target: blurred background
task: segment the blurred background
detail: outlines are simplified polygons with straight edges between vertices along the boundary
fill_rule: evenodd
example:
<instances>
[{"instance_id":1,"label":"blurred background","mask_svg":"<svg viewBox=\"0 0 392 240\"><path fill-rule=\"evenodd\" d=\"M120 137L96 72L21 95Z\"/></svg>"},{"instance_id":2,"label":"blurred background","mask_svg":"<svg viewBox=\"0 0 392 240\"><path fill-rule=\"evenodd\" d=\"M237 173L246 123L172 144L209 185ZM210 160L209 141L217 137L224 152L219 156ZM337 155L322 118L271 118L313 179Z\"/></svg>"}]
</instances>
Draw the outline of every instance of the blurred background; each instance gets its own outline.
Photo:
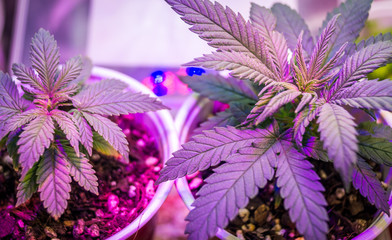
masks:
<instances>
[{"instance_id":1,"label":"blurred background","mask_svg":"<svg viewBox=\"0 0 392 240\"><path fill-rule=\"evenodd\" d=\"M188 30L189 26L180 20L179 16L172 10L164 0L119 0L113 1L95 0L0 0L0 70L10 72L11 65L15 62L29 63L28 56L30 40L34 33L42 27L54 34L62 53L61 60L63 62L73 56L80 54L88 56L92 61L94 65L112 68L128 75L147 85L150 89L154 90L154 77L164 76L166 91L155 91L165 104L170 105L174 116L183 101L190 93L187 87L178 80L177 76L186 74L181 65L212 50L204 41ZM184 218L188 211L174 190L158 214L158 225L156 230L155 239L185 239L183 233L185 226ZM300 12L313 33L318 33L319 28L327 13L340 4L341 0L279 0ZM365 38L379 32L391 32L392 20L392 0L374 0L365 30L361 33L361 38ZM220 3L240 12L247 20L249 16L250 1L246 0L219 0ZM392 74L392 66L388 65L375 73L373 77L386 78ZM252 0L258 4L270 8L276 0ZM389 239L388 234L379 239Z\"/></svg>"}]
</instances>

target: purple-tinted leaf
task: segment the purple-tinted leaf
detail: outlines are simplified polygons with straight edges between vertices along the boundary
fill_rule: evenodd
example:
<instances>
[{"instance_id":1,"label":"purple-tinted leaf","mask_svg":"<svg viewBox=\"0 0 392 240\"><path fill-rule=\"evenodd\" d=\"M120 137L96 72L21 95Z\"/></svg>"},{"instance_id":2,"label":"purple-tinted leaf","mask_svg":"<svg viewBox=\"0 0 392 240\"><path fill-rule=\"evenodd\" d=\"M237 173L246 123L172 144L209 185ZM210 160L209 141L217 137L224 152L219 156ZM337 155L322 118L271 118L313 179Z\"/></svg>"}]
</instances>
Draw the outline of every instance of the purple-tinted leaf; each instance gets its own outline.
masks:
<instances>
[{"instance_id":1,"label":"purple-tinted leaf","mask_svg":"<svg viewBox=\"0 0 392 240\"><path fill-rule=\"evenodd\" d=\"M116 124L108 119L97 114L90 114L83 111L83 116L94 129L96 131L107 141L124 157L127 157L129 152L128 143L125 135L122 131L120 127Z\"/></svg>"},{"instance_id":2,"label":"purple-tinted leaf","mask_svg":"<svg viewBox=\"0 0 392 240\"><path fill-rule=\"evenodd\" d=\"M246 80L240 80L233 78L225 78L219 75L215 75L209 74L210 75L196 76L188 77L190 76L180 77L181 81L188 85L192 90L197 92L201 95L210 98L208 99L219 101L225 103L243 101L257 101L258 97L254 90L250 81Z\"/></svg>"},{"instance_id":3,"label":"purple-tinted leaf","mask_svg":"<svg viewBox=\"0 0 392 240\"><path fill-rule=\"evenodd\" d=\"M353 167L357 161L358 143L357 137L356 125L350 113L342 107L334 104L326 103L321 107L319 115L318 122L319 126L318 130L324 145L324 149L326 149L329 157L333 160L335 167L341 175L342 179L347 187L351 179L350 179Z\"/></svg>"},{"instance_id":4,"label":"purple-tinted leaf","mask_svg":"<svg viewBox=\"0 0 392 240\"><path fill-rule=\"evenodd\" d=\"M366 77L367 74L380 67L386 64L388 60L392 54L392 41L386 41L384 42L379 42L370 45L356 52L345 61L342 67L337 80L333 85L329 93L329 98L333 98L333 95L345 88L349 87L356 81L362 78Z\"/></svg>"},{"instance_id":5,"label":"purple-tinted leaf","mask_svg":"<svg viewBox=\"0 0 392 240\"><path fill-rule=\"evenodd\" d=\"M17 143L19 139L19 137L22 131L21 129L17 129L17 130L10 132L7 138L6 147L7 145L7 151L9 155L13 160L13 167L16 169L20 168L19 167L19 159L18 148Z\"/></svg>"},{"instance_id":6,"label":"purple-tinted leaf","mask_svg":"<svg viewBox=\"0 0 392 240\"><path fill-rule=\"evenodd\" d=\"M348 105L352 107L359 108L363 108L381 110L381 109L386 110L392 111L392 81L388 79L383 81L371 80L365 80L355 83L349 87L342 90L335 94L330 102L341 105Z\"/></svg>"},{"instance_id":7,"label":"purple-tinted leaf","mask_svg":"<svg viewBox=\"0 0 392 240\"><path fill-rule=\"evenodd\" d=\"M331 162L331 160L329 159L327 151L324 150L322 142L318 140L314 137L311 137L304 142L302 142L302 147L301 145L300 151L305 155L314 159L319 160L326 162Z\"/></svg>"},{"instance_id":8,"label":"purple-tinted leaf","mask_svg":"<svg viewBox=\"0 0 392 240\"><path fill-rule=\"evenodd\" d=\"M71 186L70 184L71 180L69 168L68 163L65 156L56 150L54 149L49 149L45 151L45 152L39 164L37 172L38 179L37 182L39 185L38 190L40 193L40 197L43 202L44 207L47 208L48 213L57 220L62 214L67 206L67 201L70 197Z\"/></svg>"},{"instance_id":9,"label":"purple-tinted leaf","mask_svg":"<svg viewBox=\"0 0 392 240\"><path fill-rule=\"evenodd\" d=\"M100 135L97 132L93 132L93 149L102 155L104 155L116 158L117 159L121 158L121 156L115 148L111 145ZM123 160L127 161L129 159L127 158L123 158Z\"/></svg>"},{"instance_id":10,"label":"purple-tinted leaf","mask_svg":"<svg viewBox=\"0 0 392 240\"><path fill-rule=\"evenodd\" d=\"M318 71L314 77L316 79L322 79L323 76L331 72L329 71L334 68L337 64L336 64L341 58L345 53L345 49L347 45L346 43L341 46L341 47L331 59ZM324 83L329 81L329 79L323 81Z\"/></svg>"},{"instance_id":11,"label":"purple-tinted leaf","mask_svg":"<svg viewBox=\"0 0 392 240\"><path fill-rule=\"evenodd\" d=\"M82 70L77 78L71 81L71 85L72 84L78 85L83 83L87 80L88 80L91 74L91 73L93 66L91 59L85 56L84 56L80 59L82 59Z\"/></svg>"},{"instance_id":12,"label":"purple-tinted leaf","mask_svg":"<svg viewBox=\"0 0 392 240\"><path fill-rule=\"evenodd\" d=\"M392 129L390 126L382 124L378 124L377 122L365 121L367 122L361 122L358 126L359 132L360 130L360 135L371 135L372 137L379 138L392 139ZM363 132L366 131L366 133Z\"/></svg>"},{"instance_id":13,"label":"purple-tinted leaf","mask_svg":"<svg viewBox=\"0 0 392 240\"><path fill-rule=\"evenodd\" d=\"M23 111L28 107L29 103L25 99L20 97L16 85L12 79L8 74L4 74L4 73L0 71L0 96L5 99L4 100L8 102L13 103L12 105L14 106L14 110L19 111ZM0 105L0 109L2 107L1 103Z\"/></svg>"},{"instance_id":14,"label":"purple-tinted leaf","mask_svg":"<svg viewBox=\"0 0 392 240\"><path fill-rule=\"evenodd\" d=\"M295 108L295 113L297 113L301 111L308 103L311 103L317 100L317 94L313 93L314 94L305 92L301 94L302 96L301 100L296 109Z\"/></svg>"},{"instance_id":15,"label":"purple-tinted leaf","mask_svg":"<svg viewBox=\"0 0 392 240\"><path fill-rule=\"evenodd\" d=\"M20 154L20 163L24 169L30 169L34 163L38 161L40 157L44 152L44 150L50 146L51 141L53 141L54 135L54 124L51 116L47 115L39 115L26 126L20 136L20 138L17 144L19 145L18 153Z\"/></svg>"},{"instance_id":16,"label":"purple-tinted leaf","mask_svg":"<svg viewBox=\"0 0 392 240\"><path fill-rule=\"evenodd\" d=\"M38 93L42 93L41 94L45 92L45 88L43 86L41 81L34 71L30 68L28 68L22 64L13 64L12 67L13 73L22 84L26 84L31 87L35 89Z\"/></svg>"},{"instance_id":17,"label":"purple-tinted leaf","mask_svg":"<svg viewBox=\"0 0 392 240\"><path fill-rule=\"evenodd\" d=\"M92 130L90 126L87 122L82 115L82 113L78 111L74 111L73 115L78 127L80 136L80 141L85 148L91 157L92 154L93 142L93 135Z\"/></svg>"},{"instance_id":18,"label":"purple-tinted leaf","mask_svg":"<svg viewBox=\"0 0 392 240\"><path fill-rule=\"evenodd\" d=\"M148 111L154 111L163 109L167 109L158 99L150 97L149 95L140 93L136 93L117 91L109 91L107 90L95 96L95 91L90 92L88 91L77 95L72 98L72 101L75 107L82 111L86 111L91 113L95 113L105 115L116 115L134 113L142 113Z\"/></svg>"},{"instance_id":19,"label":"purple-tinted leaf","mask_svg":"<svg viewBox=\"0 0 392 240\"><path fill-rule=\"evenodd\" d=\"M257 139L264 138L269 134L266 130L258 129L253 130L249 129L243 130L239 130L233 127L228 126L227 128L218 127L213 130L204 131L203 134L197 135L193 137L193 140L183 145L181 150L173 153L173 157L169 159L165 166L160 173L160 176L156 183L158 183L182 177L193 173L200 170L208 169L209 167L218 165L221 161L225 161L230 156L235 153L240 148L248 146Z\"/></svg>"},{"instance_id":20,"label":"purple-tinted leaf","mask_svg":"<svg viewBox=\"0 0 392 240\"><path fill-rule=\"evenodd\" d=\"M368 16L368 12L370 8L372 0L347 0L338 7L334 9L331 13L329 13L323 23L322 27L320 31L326 27L328 23L335 15L340 14L340 16L336 24L336 29L335 34L331 40L330 40L332 48L330 52L330 56L334 55L343 44L347 42L352 43L358 37L361 30L364 26L366 20Z\"/></svg>"},{"instance_id":21,"label":"purple-tinted leaf","mask_svg":"<svg viewBox=\"0 0 392 240\"><path fill-rule=\"evenodd\" d=\"M291 221L295 223L300 234L303 234L306 239L326 239L326 234L328 231L328 216L325 207L327 204L325 198L321 192L326 190L319 181L320 179L314 170L312 164L305 159L305 157L296 150L288 143L282 143L282 148L277 161L278 163L276 175L277 179L277 185L280 189L280 194L284 201L284 207L288 211Z\"/></svg>"},{"instance_id":22,"label":"purple-tinted leaf","mask_svg":"<svg viewBox=\"0 0 392 240\"><path fill-rule=\"evenodd\" d=\"M264 139L258 139L260 148L247 148L237 154L232 155L226 159L226 163L215 169L213 174L205 180L206 183L197 194L199 196L192 205L195 207L189 214L186 219L188 222L185 232L189 234L188 239L205 240L215 235L219 227L223 228L228 224L229 220L233 218L241 207L245 207L249 200L257 194L259 188L264 187L268 180L271 180L274 174L274 166L276 165L277 151L280 151L275 146L276 139L273 141L271 136Z\"/></svg>"},{"instance_id":23,"label":"purple-tinted leaf","mask_svg":"<svg viewBox=\"0 0 392 240\"><path fill-rule=\"evenodd\" d=\"M302 31L298 37L298 39L296 47L294 51L295 61L291 61L293 69L294 69L295 73L296 73L294 77L295 77L297 85L301 86L305 86L306 82L310 81L309 80L308 78L307 67L303 50L303 46L302 41L303 37L303 33Z\"/></svg>"},{"instance_id":24,"label":"purple-tinted leaf","mask_svg":"<svg viewBox=\"0 0 392 240\"><path fill-rule=\"evenodd\" d=\"M352 176L353 180L353 184L354 188L359 190L361 194L368 199L370 203L374 205L379 209L383 211L389 215L389 207L387 193L383 188L380 182L377 178L375 173L373 172L371 167L363 159L359 158L356 166L353 170Z\"/></svg>"},{"instance_id":25,"label":"purple-tinted leaf","mask_svg":"<svg viewBox=\"0 0 392 240\"><path fill-rule=\"evenodd\" d=\"M203 57L197 58L193 61L185 65L188 66L198 66L211 69L218 70L231 70L230 74L234 77L239 79L250 80L256 83L268 83L274 81L279 81L279 78L263 63L255 58L252 58L245 54L240 52L236 52L220 51L205 55Z\"/></svg>"},{"instance_id":26,"label":"purple-tinted leaf","mask_svg":"<svg viewBox=\"0 0 392 240\"><path fill-rule=\"evenodd\" d=\"M308 79L314 79L322 68L324 62L328 56L328 51L332 45L331 44L331 40L334 35L336 27L337 18L340 17L337 15L333 17L332 17L322 32L318 40L314 49L313 50L309 64L309 68Z\"/></svg>"},{"instance_id":27,"label":"purple-tinted leaf","mask_svg":"<svg viewBox=\"0 0 392 240\"><path fill-rule=\"evenodd\" d=\"M95 174L95 172L92 166L84 156L78 157L72 148L66 145L63 145L59 148L63 150L63 154L67 157L70 169L70 174L78 184L86 190L98 195L98 179Z\"/></svg>"},{"instance_id":28,"label":"purple-tinted leaf","mask_svg":"<svg viewBox=\"0 0 392 240\"><path fill-rule=\"evenodd\" d=\"M283 34L287 42L288 47L294 52L296 48L297 40L301 32L303 31L303 40L302 44L307 54L305 55L309 56L311 55L314 45L313 39L310 32L308 27L303 19L296 11L292 9L288 6L280 3L275 3L271 9L272 13L275 15L277 22L275 30L276 30Z\"/></svg>"},{"instance_id":29,"label":"purple-tinted leaf","mask_svg":"<svg viewBox=\"0 0 392 240\"><path fill-rule=\"evenodd\" d=\"M228 7L225 8L217 2L213 4L208 0L166 0L167 3L172 6L173 10L182 16L182 20L191 25L190 30L196 33L203 39L207 41L209 45L224 51L230 50L231 51L240 52L254 58L265 59L262 53L261 46L262 46L260 37L250 23L246 22L240 14L236 14Z\"/></svg>"},{"instance_id":30,"label":"purple-tinted leaf","mask_svg":"<svg viewBox=\"0 0 392 240\"><path fill-rule=\"evenodd\" d=\"M38 108L34 108L18 114L16 114L12 116L8 119L6 121L6 128L8 132L13 131L19 128L33 120L39 116L41 116L46 115L46 111L42 109Z\"/></svg>"},{"instance_id":31,"label":"purple-tinted leaf","mask_svg":"<svg viewBox=\"0 0 392 240\"><path fill-rule=\"evenodd\" d=\"M80 56L78 56L68 60L61 70L59 75L55 83L54 87L54 91L56 91L62 88L67 85L74 80L79 76L82 70L82 60Z\"/></svg>"},{"instance_id":32,"label":"purple-tinted leaf","mask_svg":"<svg viewBox=\"0 0 392 240\"><path fill-rule=\"evenodd\" d=\"M286 81L286 75L288 72L288 49L286 41L284 37L280 32L274 31L276 23L276 19L270 10L260 6L252 2L250 13L250 18L253 26L259 31L265 42L265 45L272 60L273 64L273 68L276 69L275 74L279 77L280 81Z\"/></svg>"},{"instance_id":33,"label":"purple-tinted leaf","mask_svg":"<svg viewBox=\"0 0 392 240\"><path fill-rule=\"evenodd\" d=\"M268 117L272 116L277 110L286 104L291 102L300 95L302 93L296 90L288 90L283 92L282 92L273 97L266 106L264 110L256 119L256 125L262 122Z\"/></svg>"},{"instance_id":34,"label":"purple-tinted leaf","mask_svg":"<svg viewBox=\"0 0 392 240\"><path fill-rule=\"evenodd\" d=\"M392 166L392 143L389 139L379 138L368 136L358 136L359 142L358 147L359 145L359 154L363 157L367 159L371 160L379 164L382 164L388 166Z\"/></svg>"},{"instance_id":35,"label":"purple-tinted leaf","mask_svg":"<svg viewBox=\"0 0 392 240\"><path fill-rule=\"evenodd\" d=\"M114 79L104 79L97 82L90 84L86 84L78 95L86 94L90 94L92 96L99 95L109 89L112 91L122 91L128 87L128 84L120 80Z\"/></svg>"},{"instance_id":36,"label":"purple-tinted leaf","mask_svg":"<svg viewBox=\"0 0 392 240\"><path fill-rule=\"evenodd\" d=\"M34 36L32 40L31 47L30 57L32 62L32 66L37 72L42 82L42 84L46 92L50 92L53 88L55 77L59 63L59 48L57 47L57 43L52 35L47 31L41 28Z\"/></svg>"},{"instance_id":37,"label":"purple-tinted leaf","mask_svg":"<svg viewBox=\"0 0 392 240\"><path fill-rule=\"evenodd\" d=\"M24 203L31 198L32 195L36 192L38 188L37 179L37 175L38 163L40 162L36 162L28 171L26 175L23 177L18 185L17 190L17 201L16 206L18 206Z\"/></svg>"},{"instance_id":38,"label":"purple-tinted leaf","mask_svg":"<svg viewBox=\"0 0 392 240\"><path fill-rule=\"evenodd\" d=\"M61 110L55 109L50 112L50 113L55 121L57 122L61 129L65 134L67 139L69 140L71 145L75 150L76 153L79 154L79 147L80 137L78 129L76 125L76 121L72 115L67 112Z\"/></svg>"},{"instance_id":39,"label":"purple-tinted leaf","mask_svg":"<svg viewBox=\"0 0 392 240\"><path fill-rule=\"evenodd\" d=\"M311 104L298 114L294 120L294 138L298 146L301 146L302 141L306 128L310 123L311 121L315 119L319 112L321 107L317 104Z\"/></svg>"}]
</instances>

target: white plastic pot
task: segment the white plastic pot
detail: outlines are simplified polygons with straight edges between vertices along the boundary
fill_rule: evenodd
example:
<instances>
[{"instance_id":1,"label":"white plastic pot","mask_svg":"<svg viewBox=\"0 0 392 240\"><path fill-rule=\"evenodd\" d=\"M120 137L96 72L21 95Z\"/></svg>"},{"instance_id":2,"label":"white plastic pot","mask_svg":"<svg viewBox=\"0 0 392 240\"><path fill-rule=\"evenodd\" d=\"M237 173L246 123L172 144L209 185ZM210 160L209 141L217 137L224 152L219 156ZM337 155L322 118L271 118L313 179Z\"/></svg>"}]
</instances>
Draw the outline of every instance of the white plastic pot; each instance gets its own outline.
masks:
<instances>
[{"instance_id":1,"label":"white plastic pot","mask_svg":"<svg viewBox=\"0 0 392 240\"><path fill-rule=\"evenodd\" d=\"M213 105L211 101L196 94L193 94L186 100L180 109L175 119L175 125L179 135L180 143L182 144L188 141L193 131L199 124L201 122L205 121L211 113ZM374 239L386 229L392 221L392 217L389 217L384 213L380 213L375 219L372 225L368 227L365 231L358 235L352 240L370 240ZM195 200L188 185L186 177L176 180L175 184L178 192L186 205L190 211L193 207L191 205ZM239 239L223 229L219 229L216 236L221 239L230 240ZM383 111L380 111L380 115L385 119L382 119L392 127L392 113ZM392 171L391 169L384 182L390 183L392 179ZM392 216L392 209L390 209L390 215ZM390 199L392 198L392 194L391 192Z\"/></svg>"},{"instance_id":2,"label":"white plastic pot","mask_svg":"<svg viewBox=\"0 0 392 240\"><path fill-rule=\"evenodd\" d=\"M161 110L154 112L149 112L142 115L142 122L147 125L150 132L157 137L158 146L160 151L161 157L163 164L169 159L173 151L177 150L179 147L178 137L174 125L173 119L168 110ZM159 185L155 194L148 205L140 215L136 219L123 229L107 239L112 240L126 239L132 236L131 240L136 234L140 240L140 238L145 239L142 234L138 233L139 230L151 220L165 200L171 189L174 181L169 181ZM94 67L89 82L107 78L112 78L120 80L128 84L131 91L144 93L155 97L155 95L146 87L136 80L124 74L108 69L100 67Z\"/></svg>"}]
</instances>

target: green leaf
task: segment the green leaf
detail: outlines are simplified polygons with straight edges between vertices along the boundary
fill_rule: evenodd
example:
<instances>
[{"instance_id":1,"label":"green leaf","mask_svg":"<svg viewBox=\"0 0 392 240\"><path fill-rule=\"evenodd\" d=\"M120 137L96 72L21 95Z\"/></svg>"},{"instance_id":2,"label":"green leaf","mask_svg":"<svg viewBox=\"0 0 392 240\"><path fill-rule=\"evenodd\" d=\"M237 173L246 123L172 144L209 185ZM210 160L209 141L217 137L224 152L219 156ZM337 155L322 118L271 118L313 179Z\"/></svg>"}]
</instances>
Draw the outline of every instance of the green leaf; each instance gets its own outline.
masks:
<instances>
[{"instance_id":1,"label":"green leaf","mask_svg":"<svg viewBox=\"0 0 392 240\"><path fill-rule=\"evenodd\" d=\"M100 153L101 154L108 156L112 156L113 157L118 158L121 156L116 149L115 149L100 135L96 132L93 132L93 149Z\"/></svg>"},{"instance_id":2,"label":"green leaf","mask_svg":"<svg viewBox=\"0 0 392 240\"><path fill-rule=\"evenodd\" d=\"M369 136L358 136L359 142L359 154L365 158L368 159L372 160L377 163L382 164L389 166L392 166L392 142L389 140L382 138L377 138Z\"/></svg>"},{"instance_id":3,"label":"green leaf","mask_svg":"<svg viewBox=\"0 0 392 240\"><path fill-rule=\"evenodd\" d=\"M37 179L37 171L39 163L40 162L35 162L33 166L28 171L26 175L27 176L22 177L20 182L17 188L17 200L16 207L24 203L30 199L32 195L36 192L38 188Z\"/></svg>"}]
</instances>

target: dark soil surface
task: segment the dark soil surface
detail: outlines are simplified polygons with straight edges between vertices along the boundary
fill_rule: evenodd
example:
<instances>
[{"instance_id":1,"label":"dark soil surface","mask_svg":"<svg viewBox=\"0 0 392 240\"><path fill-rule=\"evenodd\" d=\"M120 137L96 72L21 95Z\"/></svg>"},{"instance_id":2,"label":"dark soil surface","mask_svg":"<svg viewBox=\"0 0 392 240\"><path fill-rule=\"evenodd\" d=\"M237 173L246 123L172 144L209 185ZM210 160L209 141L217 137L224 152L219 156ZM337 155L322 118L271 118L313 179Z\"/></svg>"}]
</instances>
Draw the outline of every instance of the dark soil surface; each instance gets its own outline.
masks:
<instances>
[{"instance_id":1,"label":"dark soil surface","mask_svg":"<svg viewBox=\"0 0 392 240\"><path fill-rule=\"evenodd\" d=\"M34 194L31 200L17 208L13 207L16 201L16 189L19 179L18 175L13 169L10 163L10 159L3 149L0 164L0 239L103 239L114 234L133 221L148 205L156 190L154 183L162 166L157 146L156 139L147 132L147 127L137 121L134 114L116 119L127 136L130 148L130 164L125 164L113 158L94 153L91 160L99 180L99 196L87 192L74 182L72 184L71 198L68 202L68 208L58 221L49 216L43 206L38 194Z\"/></svg>"}]
</instances>

